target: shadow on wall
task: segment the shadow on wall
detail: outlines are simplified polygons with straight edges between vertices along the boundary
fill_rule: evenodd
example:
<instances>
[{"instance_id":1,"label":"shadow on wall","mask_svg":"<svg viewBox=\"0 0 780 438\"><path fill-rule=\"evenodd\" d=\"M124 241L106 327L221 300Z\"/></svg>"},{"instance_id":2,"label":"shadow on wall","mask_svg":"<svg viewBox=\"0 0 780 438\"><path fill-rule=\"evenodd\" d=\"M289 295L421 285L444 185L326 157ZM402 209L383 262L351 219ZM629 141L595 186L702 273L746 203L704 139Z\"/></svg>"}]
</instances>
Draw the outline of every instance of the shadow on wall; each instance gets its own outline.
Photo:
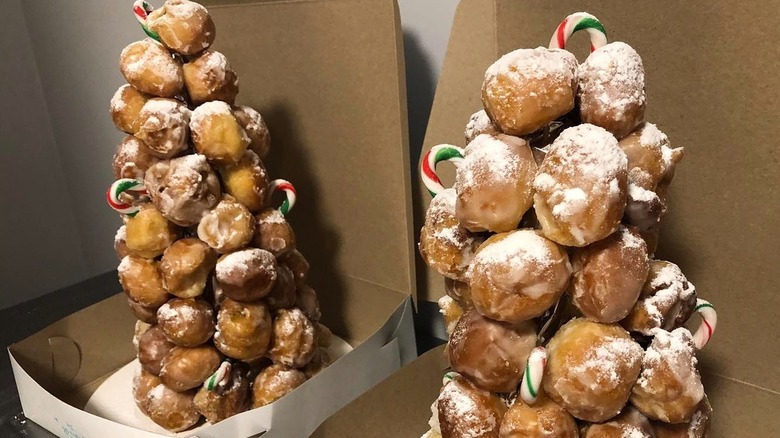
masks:
<instances>
[{"instance_id":1,"label":"shadow on wall","mask_svg":"<svg viewBox=\"0 0 780 438\"><path fill-rule=\"evenodd\" d=\"M419 40L415 34L407 31L404 35L404 49L405 53L409 135L412 187L415 187L419 174L418 164L435 93L436 83L436 77L429 59L423 52ZM418 352L422 353L442 343L437 337L434 321L439 318L437 303L418 301L417 312L415 316L415 325L417 338ZM418 290L426 285L426 279L427 271L422 260L414 251ZM419 198L419 191L412 189L413 205L417 206L423 204ZM415 248L419 234L419 230L414 230L415 240ZM415 209L414 216L423 215L421 211ZM421 218L415 218L415 223L422 223ZM438 333L439 338L444 333Z\"/></svg>"}]
</instances>

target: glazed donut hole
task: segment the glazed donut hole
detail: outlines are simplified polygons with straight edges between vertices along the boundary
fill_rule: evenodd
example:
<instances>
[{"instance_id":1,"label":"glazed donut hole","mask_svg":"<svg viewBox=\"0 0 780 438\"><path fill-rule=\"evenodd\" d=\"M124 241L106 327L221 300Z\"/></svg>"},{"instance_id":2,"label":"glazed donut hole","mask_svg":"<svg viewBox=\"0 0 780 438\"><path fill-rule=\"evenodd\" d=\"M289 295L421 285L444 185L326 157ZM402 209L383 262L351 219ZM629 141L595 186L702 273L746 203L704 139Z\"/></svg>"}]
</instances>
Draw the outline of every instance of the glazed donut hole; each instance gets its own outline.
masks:
<instances>
[{"instance_id":1,"label":"glazed donut hole","mask_svg":"<svg viewBox=\"0 0 780 438\"><path fill-rule=\"evenodd\" d=\"M127 82L138 91L150 95L160 97L174 97L180 94L183 89L183 78L182 67L172 56L164 46L149 38L131 43L122 50L119 62L120 70Z\"/></svg>"},{"instance_id":2,"label":"glazed donut hole","mask_svg":"<svg viewBox=\"0 0 780 438\"><path fill-rule=\"evenodd\" d=\"M134 134L139 130L138 116L143 106L150 97L140 92L128 84L120 86L110 100L109 112L114 123L117 129L129 134Z\"/></svg>"},{"instance_id":3,"label":"glazed donut hole","mask_svg":"<svg viewBox=\"0 0 780 438\"><path fill-rule=\"evenodd\" d=\"M494 135L501 134L501 131L493 123L487 114L484 109L472 114L466 126L464 133L465 140L467 144L474 140L478 136L482 134Z\"/></svg>"},{"instance_id":4,"label":"glazed donut hole","mask_svg":"<svg viewBox=\"0 0 780 438\"><path fill-rule=\"evenodd\" d=\"M637 409L650 418L668 423L679 423L690 422L704 396L704 390L699 373L696 367L697 363L692 335L687 329L682 327L669 332L660 329L654 330L654 337L643 358L642 371L632 390L631 402Z\"/></svg>"},{"instance_id":5,"label":"glazed donut hole","mask_svg":"<svg viewBox=\"0 0 780 438\"><path fill-rule=\"evenodd\" d=\"M278 364L274 364L262 370L257 376L254 381L252 393L252 407L256 408L268 405L279 399L307 381L304 373L299 370L290 368L286 366Z\"/></svg>"},{"instance_id":6,"label":"glazed donut hole","mask_svg":"<svg viewBox=\"0 0 780 438\"><path fill-rule=\"evenodd\" d=\"M117 147L112 162L113 174L116 179L125 178L129 178L143 180L147 169L158 162L160 160L153 155L147 146L140 140L130 135L125 137Z\"/></svg>"},{"instance_id":7,"label":"glazed donut hole","mask_svg":"<svg viewBox=\"0 0 780 438\"><path fill-rule=\"evenodd\" d=\"M465 311L458 302L449 296L446 295L437 301L439 308L439 312L443 317L445 325L445 329L448 336L451 336L455 328L458 321Z\"/></svg>"},{"instance_id":8,"label":"glazed donut hole","mask_svg":"<svg viewBox=\"0 0 780 438\"><path fill-rule=\"evenodd\" d=\"M215 424L237 414L242 412L248 408L250 387L245 368L240 363L232 364L228 385L222 387L218 387L213 390L209 390L205 388L200 388L194 398L194 402L197 409L210 423Z\"/></svg>"},{"instance_id":9,"label":"glazed donut hole","mask_svg":"<svg viewBox=\"0 0 780 438\"><path fill-rule=\"evenodd\" d=\"M117 231L114 238L114 248L117 258L121 261L125 256L132 255L132 251L127 247L126 240L126 225L123 224Z\"/></svg>"},{"instance_id":10,"label":"glazed donut hole","mask_svg":"<svg viewBox=\"0 0 780 438\"><path fill-rule=\"evenodd\" d=\"M564 115L574 108L577 85L577 60L569 51L539 47L535 49L518 49L503 56L487 69L482 87L482 100L486 113L499 130L506 134L520 136L539 130L555 119Z\"/></svg>"},{"instance_id":11,"label":"glazed donut hole","mask_svg":"<svg viewBox=\"0 0 780 438\"><path fill-rule=\"evenodd\" d=\"M706 438L710 436L712 408L705 394L689 422L671 424L657 421L653 421L652 424L656 434L656 438Z\"/></svg>"},{"instance_id":12,"label":"glazed donut hole","mask_svg":"<svg viewBox=\"0 0 780 438\"><path fill-rule=\"evenodd\" d=\"M268 251L278 258L282 259L295 249L296 245L295 233L280 211L272 208L266 208L255 216L257 223L257 227L253 239L253 245L261 249Z\"/></svg>"},{"instance_id":13,"label":"glazed donut hole","mask_svg":"<svg viewBox=\"0 0 780 438\"><path fill-rule=\"evenodd\" d=\"M264 299L271 310L275 310L292 307L297 304L297 295L292 272L284 265L277 265L277 279L272 290Z\"/></svg>"},{"instance_id":14,"label":"glazed donut hole","mask_svg":"<svg viewBox=\"0 0 780 438\"><path fill-rule=\"evenodd\" d=\"M180 235L180 229L170 222L151 204L143 204L135 216L127 219L125 225L125 247L134 255L146 258L154 258L163 254L164 250L170 246Z\"/></svg>"},{"instance_id":15,"label":"glazed donut hole","mask_svg":"<svg viewBox=\"0 0 780 438\"><path fill-rule=\"evenodd\" d=\"M144 307L153 308L158 308L168 300L169 296L162 283L162 278L159 271L159 263L153 260L150 260L135 256L128 256L123 258L118 267L119 280L126 295L133 301Z\"/></svg>"},{"instance_id":16,"label":"glazed donut hole","mask_svg":"<svg viewBox=\"0 0 780 438\"><path fill-rule=\"evenodd\" d=\"M436 403L438 414L438 419L442 437L498 437L501 423L507 408L505 404L498 396L479 388L468 380L461 376L456 376L453 380L447 383L441 390Z\"/></svg>"},{"instance_id":17,"label":"glazed donut hole","mask_svg":"<svg viewBox=\"0 0 780 438\"><path fill-rule=\"evenodd\" d=\"M456 215L456 190L451 188L440 191L433 199L426 213L425 222L420 235L419 251L427 265L447 278L461 280L465 279L466 272L478 247L483 241L481 237L473 234L461 225Z\"/></svg>"},{"instance_id":18,"label":"glazed donut hole","mask_svg":"<svg viewBox=\"0 0 780 438\"><path fill-rule=\"evenodd\" d=\"M625 437L648 438L656 438L654 429L647 417L631 406L627 405L621 414L605 423L597 424L592 424L585 426L583 438L621 438Z\"/></svg>"},{"instance_id":19,"label":"glazed donut hole","mask_svg":"<svg viewBox=\"0 0 780 438\"><path fill-rule=\"evenodd\" d=\"M242 204L236 201L232 196L224 195L219 203L202 217L197 229L198 237L218 253L222 254L238 250L244 247L252 240L256 227L255 219L247 208Z\"/></svg>"},{"instance_id":20,"label":"glazed donut hole","mask_svg":"<svg viewBox=\"0 0 780 438\"><path fill-rule=\"evenodd\" d=\"M543 385L544 391L557 403L578 419L593 422L603 422L619 414L628 400L632 388L640 373L643 351L641 346L634 341L626 331L616 324L602 324L593 322L583 318L575 318L562 326L547 344L548 358Z\"/></svg>"},{"instance_id":21,"label":"glazed donut hole","mask_svg":"<svg viewBox=\"0 0 780 438\"><path fill-rule=\"evenodd\" d=\"M219 202L221 195L220 183L217 176L203 155L194 154L159 162L147 170L144 181L152 202L162 214L172 222L185 227L189 227L198 224L205 213Z\"/></svg>"},{"instance_id":22,"label":"glazed donut hole","mask_svg":"<svg viewBox=\"0 0 780 438\"><path fill-rule=\"evenodd\" d=\"M232 105L238 93L238 76L222 53L215 51L205 51L196 58L191 60L183 65L183 80L189 97L193 104L198 105L208 101L221 100Z\"/></svg>"},{"instance_id":23,"label":"glazed donut hole","mask_svg":"<svg viewBox=\"0 0 780 438\"><path fill-rule=\"evenodd\" d=\"M456 209L456 216L462 226L472 232L490 231L495 232L503 232L515 229L523 216L533 203L533 183L537 168L531 149L523 139L501 134L494 136L484 134L478 136L466 146L463 160L458 168L454 187L457 194Z\"/></svg>"},{"instance_id":24,"label":"glazed donut hole","mask_svg":"<svg viewBox=\"0 0 780 438\"><path fill-rule=\"evenodd\" d=\"M273 323L273 335L268 355L274 363L285 365L292 368L301 368L311 361L317 347L314 325L299 308L295 308L281 309L277 311Z\"/></svg>"},{"instance_id":25,"label":"glazed donut hole","mask_svg":"<svg viewBox=\"0 0 780 438\"><path fill-rule=\"evenodd\" d=\"M607 237L617 229L624 212L627 196L627 158L612 135L603 129L593 125L583 124L564 130L552 144L541 165L533 183L536 192L534 196L534 207L544 235L562 245L582 247Z\"/></svg>"},{"instance_id":26,"label":"glazed donut hole","mask_svg":"<svg viewBox=\"0 0 780 438\"><path fill-rule=\"evenodd\" d=\"M240 125L244 130L250 139L249 149L255 152L261 159L265 159L268 155L270 151L270 133L266 123L260 113L252 108L247 106L234 106L233 113Z\"/></svg>"},{"instance_id":27,"label":"glazed donut hole","mask_svg":"<svg viewBox=\"0 0 780 438\"><path fill-rule=\"evenodd\" d=\"M295 284L298 288L305 285L308 279L310 265L308 261L297 249L293 249L281 263L287 266L291 271L293 275Z\"/></svg>"},{"instance_id":28,"label":"glazed donut hole","mask_svg":"<svg viewBox=\"0 0 780 438\"><path fill-rule=\"evenodd\" d=\"M206 8L199 4L188 0L167 0L162 7L149 14L147 21L148 28L157 33L165 46L171 50L183 55L194 55L208 48L213 42L216 36L215 26Z\"/></svg>"},{"instance_id":29,"label":"glazed donut hole","mask_svg":"<svg viewBox=\"0 0 780 438\"><path fill-rule=\"evenodd\" d=\"M227 298L222 304L217 315L217 330L214 336L214 344L225 356L244 361L250 361L263 357L267 351L272 336L273 328L271 314L266 304L262 302L244 303Z\"/></svg>"},{"instance_id":30,"label":"glazed donut hole","mask_svg":"<svg viewBox=\"0 0 780 438\"><path fill-rule=\"evenodd\" d=\"M315 352L310 362L304 367L301 370L305 375L308 380L312 378L326 368L332 363L332 359L326 349L318 347Z\"/></svg>"},{"instance_id":31,"label":"glazed donut hole","mask_svg":"<svg viewBox=\"0 0 780 438\"><path fill-rule=\"evenodd\" d=\"M134 316L141 322L148 324L156 324L157 320L156 313L159 307L145 306L135 301L128 297L127 301L130 309Z\"/></svg>"},{"instance_id":32,"label":"glazed donut hole","mask_svg":"<svg viewBox=\"0 0 780 438\"><path fill-rule=\"evenodd\" d=\"M314 289L308 285L304 285L297 288L296 295L295 305L303 311L303 312L311 321L316 322L320 320L321 314L320 306L318 296Z\"/></svg>"},{"instance_id":33,"label":"glazed donut hole","mask_svg":"<svg viewBox=\"0 0 780 438\"><path fill-rule=\"evenodd\" d=\"M135 402L138 407L144 414L149 415L149 405L150 407L149 393L161 383L159 377L149 372L142 368L138 368L133 379L132 390Z\"/></svg>"},{"instance_id":34,"label":"glazed donut hole","mask_svg":"<svg viewBox=\"0 0 780 438\"><path fill-rule=\"evenodd\" d=\"M201 417L199 412L195 409L194 400L194 391L180 392L175 391L163 384L159 384L149 391L147 397L148 415L150 419L162 427L170 431L177 432L188 429L198 423Z\"/></svg>"},{"instance_id":35,"label":"glazed donut hole","mask_svg":"<svg viewBox=\"0 0 780 438\"><path fill-rule=\"evenodd\" d=\"M278 277L276 260L270 252L254 248L250 248L234 252L221 257L217 263L215 273L215 287L223 294L233 300L245 302L253 302L266 296L273 290Z\"/></svg>"},{"instance_id":36,"label":"glazed donut hole","mask_svg":"<svg viewBox=\"0 0 780 438\"><path fill-rule=\"evenodd\" d=\"M616 232L604 239L583 248L576 248L570 253L574 271L569 291L574 305L588 318L596 322L609 323L618 322L627 316L638 299L648 275L650 265L646 244L636 230L621 226Z\"/></svg>"},{"instance_id":37,"label":"glazed donut hole","mask_svg":"<svg viewBox=\"0 0 780 438\"><path fill-rule=\"evenodd\" d=\"M204 155L211 162L219 164L232 164L240 161L248 147L250 139L233 114L229 105L221 101L210 101L199 106L191 113L190 128L195 150L199 153Z\"/></svg>"},{"instance_id":38,"label":"glazed donut hole","mask_svg":"<svg viewBox=\"0 0 780 438\"><path fill-rule=\"evenodd\" d=\"M138 359L144 370L159 377L162 367L163 361L175 345L167 339L160 326L153 325L138 338Z\"/></svg>"},{"instance_id":39,"label":"glazed donut hole","mask_svg":"<svg viewBox=\"0 0 780 438\"><path fill-rule=\"evenodd\" d=\"M216 348L208 343L197 347L175 347L166 355L161 364L160 378L163 384L176 391L181 392L201 386L210 376L216 372L220 365L222 356Z\"/></svg>"},{"instance_id":40,"label":"glazed donut hole","mask_svg":"<svg viewBox=\"0 0 780 438\"><path fill-rule=\"evenodd\" d=\"M248 149L237 163L216 167L220 175L225 192L231 195L253 213L259 212L265 205L269 196L269 180L267 172L262 162L256 153Z\"/></svg>"},{"instance_id":41,"label":"glazed donut hole","mask_svg":"<svg viewBox=\"0 0 780 438\"><path fill-rule=\"evenodd\" d=\"M579 67L577 75L579 79L579 88L578 92L580 115L583 122L599 126L609 131L618 139L625 137L639 125L643 119L646 105L645 84L645 75L641 58L632 47L622 42L612 42L593 51Z\"/></svg>"},{"instance_id":42,"label":"glazed donut hole","mask_svg":"<svg viewBox=\"0 0 780 438\"><path fill-rule=\"evenodd\" d=\"M660 328L668 331L681 326L689 319L695 309L696 297L695 286L689 282L678 266L670 262L653 259L650 263L649 273L641 291L640 296L628 315L621 323L623 327L632 332L638 332L647 336L652 336L655 329Z\"/></svg>"},{"instance_id":43,"label":"glazed donut hole","mask_svg":"<svg viewBox=\"0 0 780 438\"><path fill-rule=\"evenodd\" d=\"M494 320L516 324L540 316L558 301L567 287L572 270L566 250L534 230L517 230L507 233L502 233L491 236L478 250L471 265L469 273L469 281L474 308L483 315Z\"/></svg>"},{"instance_id":44,"label":"glazed donut hole","mask_svg":"<svg viewBox=\"0 0 780 438\"><path fill-rule=\"evenodd\" d=\"M168 339L178 346L187 347L194 347L205 343L211 338L215 331L214 312L211 306L203 300L174 298L161 306L157 313L158 324Z\"/></svg>"},{"instance_id":45,"label":"glazed donut hole","mask_svg":"<svg viewBox=\"0 0 780 438\"><path fill-rule=\"evenodd\" d=\"M321 323L317 322L315 326L317 334L316 336L319 347L327 349L332 345L332 341L333 335L331 330L327 327Z\"/></svg>"},{"instance_id":46,"label":"glazed donut hole","mask_svg":"<svg viewBox=\"0 0 780 438\"><path fill-rule=\"evenodd\" d=\"M151 154L161 159L169 159L182 154L188 149L189 129L189 124L191 112L186 105L175 99L155 98L147 100L138 115L138 129L135 136L145 144Z\"/></svg>"},{"instance_id":47,"label":"glazed donut hole","mask_svg":"<svg viewBox=\"0 0 780 438\"><path fill-rule=\"evenodd\" d=\"M537 333L533 321L528 321L514 325L503 323L486 318L472 309L459 318L450 338L448 346L448 358L453 369L481 388L492 392L507 393L514 391L522 379L528 356L536 344Z\"/></svg>"},{"instance_id":48,"label":"glazed donut hole","mask_svg":"<svg viewBox=\"0 0 780 438\"><path fill-rule=\"evenodd\" d=\"M168 292L180 298L194 298L203 294L211 272L216 267L217 255L207 244L195 238L184 238L175 242L169 247L165 251L160 262L160 270L162 274L163 284Z\"/></svg>"},{"instance_id":49,"label":"glazed donut hole","mask_svg":"<svg viewBox=\"0 0 780 438\"><path fill-rule=\"evenodd\" d=\"M452 298L464 309L468 309L473 308L473 302L471 294L471 290L468 282L455 280L445 277L444 280L445 291L446 295Z\"/></svg>"},{"instance_id":50,"label":"glazed donut hole","mask_svg":"<svg viewBox=\"0 0 780 438\"><path fill-rule=\"evenodd\" d=\"M579 437L577 424L572 416L564 409L540 391L537 401L533 405L529 405L519 398L511 405L502 420L499 434L499 438L546 438L550 437L561 438L575 438Z\"/></svg>"}]
</instances>

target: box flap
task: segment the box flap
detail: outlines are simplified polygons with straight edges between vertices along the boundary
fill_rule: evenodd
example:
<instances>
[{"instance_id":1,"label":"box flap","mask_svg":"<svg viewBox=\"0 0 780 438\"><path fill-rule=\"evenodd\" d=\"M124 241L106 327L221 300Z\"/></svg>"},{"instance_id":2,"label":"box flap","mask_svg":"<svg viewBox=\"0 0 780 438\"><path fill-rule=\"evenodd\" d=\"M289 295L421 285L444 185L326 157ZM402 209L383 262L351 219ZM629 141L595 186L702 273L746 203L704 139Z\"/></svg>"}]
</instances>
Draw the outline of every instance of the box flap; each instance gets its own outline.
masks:
<instances>
[{"instance_id":1,"label":"box flap","mask_svg":"<svg viewBox=\"0 0 780 438\"><path fill-rule=\"evenodd\" d=\"M663 223L658 257L678 263L703 297L711 301L721 311L715 340L701 353L702 366L715 375L764 389L775 407L780 406L780 374L773 368L780 358L780 337L768 326L780 304L774 275L780 262L780 235L774 231L780 226L780 192L773 187L780 181L780 135L776 125L777 103L780 99L780 77L773 72L780 54L766 37L776 35L780 11L757 1L738 3L720 1L703 5L670 1L635 3L625 9L615 3L562 1L557 2L498 0L463 0L458 8L425 139L424 152L439 143L463 144L463 129L470 114L481 108L480 90L484 69L501 54L520 47L546 46L557 24L572 11L588 10L605 24L610 41L626 41L643 57L646 73L648 101L646 120L657 124L669 137L673 146L685 146L685 157L672 185L669 212ZM433 301L444 294L441 276L418 266L420 298ZM571 39L577 59L584 60L587 38L584 33ZM417 231L430 198L418 181L418 191L423 202L418 204ZM719 394L713 405L721 412L735 402ZM454 180L443 171L445 184Z\"/></svg>"},{"instance_id":2,"label":"box flap","mask_svg":"<svg viewBox=\"0 0 780 438\"><path fill-rule=\"evenodd\" d=\"M384 438L419 437L429 428L427 421L431 414L430 407L438 394L444 371L448 366L443 354L443 347L429 351L379 384L345 407L320 426L312 436L314 438L334 437L347 438Z\"/></svg>"},{"instance_id":3,"label":"box flap","mask_svg":"<svg viewBox=\"0 0 780 438\"><path fill-rule=\"evenodd\" d=\"M360 279L406 294L414 293L414 275L412 246L411 183L408 144L406 97L399 12L394 0L330 0L326 1L204 1L214 19L218 34L213 48L225 54L240 77L239 104L250 105L259 110L268 123L272 139L272 151L267 164L272 178L289 179L297 189L299 200L290 218L297 235L300 249L312 264L312 282L315 287L338 289L347 285L335 283L333 272Z\"/></svg>"}]
</instances>

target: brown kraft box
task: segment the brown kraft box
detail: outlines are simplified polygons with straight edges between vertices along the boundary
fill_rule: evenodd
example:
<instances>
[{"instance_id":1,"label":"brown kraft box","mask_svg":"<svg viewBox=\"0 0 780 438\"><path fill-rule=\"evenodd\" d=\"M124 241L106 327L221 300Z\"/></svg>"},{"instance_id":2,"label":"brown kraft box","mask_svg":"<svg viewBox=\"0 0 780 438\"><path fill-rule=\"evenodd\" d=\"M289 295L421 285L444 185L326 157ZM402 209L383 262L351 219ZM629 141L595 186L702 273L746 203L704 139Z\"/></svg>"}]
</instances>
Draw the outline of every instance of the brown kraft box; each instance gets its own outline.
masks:
<instances>
[{"instance_id":1,"label":"brown kraft box","mask_svg":"<svg viewBox=\"0 0 780 438\"><path fill-rule=\"evenodd\" d=\"M648 103L646 118L667 134L674 147L685 146L685 156L672 183L670 213L663 219L658 257L678 263L702 296L713 303L719 311L719 324L713 340L699 355L705 388L714 408L712 437L776 437L780 428L780 374L775 368L780 359L780 335L772 322L780 303L775 277L780 261L778 229L780 225L779 156L780 135L776 125L780 92L780 77L775 72L780 53L775 43L780 10L758 1L739 2L654 2L463 0L458 7L427 130L423 153L441 142L464 146L463 130L470 115L481 108L481 86L486 68L503 54L520 47L546 46L559 21L575 11L589 11L605 25L609 41L625 41L637 50L645 65ZM429 407L437 395L446 365L441 348L427 353L339 412L320 428L321 436L417 438L428 429ZM444 294L442 276L430 271L416 255L419 299L435 301ZM418 235L430 197L421 182L415 182L415 230ZM587 56L589 41L584 33L573 36L569 46L581 62ZM452 166L442 165L439 173L446 187L455 181Z\"/></svg>"}]
</instances>

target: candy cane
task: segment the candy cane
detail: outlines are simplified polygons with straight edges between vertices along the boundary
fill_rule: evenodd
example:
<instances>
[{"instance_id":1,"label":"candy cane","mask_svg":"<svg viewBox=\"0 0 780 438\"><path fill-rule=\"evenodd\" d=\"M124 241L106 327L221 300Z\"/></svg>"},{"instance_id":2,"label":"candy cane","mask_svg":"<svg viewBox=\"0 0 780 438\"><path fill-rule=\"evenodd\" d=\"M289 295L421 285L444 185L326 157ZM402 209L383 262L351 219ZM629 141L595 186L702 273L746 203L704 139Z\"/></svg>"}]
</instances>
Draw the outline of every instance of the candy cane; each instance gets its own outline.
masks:
<instances>
[{"instance_id":1,"label":"candy cane","mask_svg":"<svg viewBox=\"0 0 780 438\"><path fill-rule=\"evenodd\" d=\"M133 11L136 18L139 22L142 28L147 35L152 38L159 42L161 41L159 35L155 32L149 29L146 22L148 15L154 10L146 1L140 0L136 0L133 4Z\"/></svg>"},{"instance_id":2,"label":"candy cane","mask_svg":"<svg viewBox=\"0 0 780 438\"><path fill-rule=\"evenodd\" d=\"M442 384L445 385L451 381L456 377L460 375L460 374L454 371L450 371L450 372L445 373L442 380Z\"/></svg>"},{"instance_id":3,"label":"candy cane","mask_svg":"<svg viewBox=\"0 0 780 438\"><path fill-rule=\"evenodd\" d=\"M224 360L220 365L216 372L209 377L204 383L203 386L204 389L211 391L218 387L222 387L226 386L230 379L230 374L232 366L229 360Z\"/></svg>"},{"instance_id":4,"label":"candy cane","mask_svg":"<svg viewBox=\"0 0 780 438\"><path fill-rule=\"evenodd\" d=\"M276 179L270 183L271 193L279 191L284 192L286 197L279 209L279 210L285 217L294 206L297 198L295 187L288 181L283 179Z\"/></svg>"},{"instance_id":5,"label":"candy cane","mask_svg":"<svg viewBox=\"0 0 780 438\"><path fill-rule=\"evenodd\" d=\"M464 152L461 148L451 145L444 144L435 146L427 153L422 161L421 170L421 176L422 180L430 194L435 197L437 193L445 189L435 170L438 163L442 161L450 161L457 165L463 160Z\"/></svg>"},{"instance_id":6,"label":"candy cane","mask_svg":"<svg viewBox=\"0 0 780 438\"><path fill-rule=\"evenodd\" d=\"M556 30L551 39L549 46L550 49L565 49L566 43L572 34L580 30L584 30L588 32L591 42L591 52L607 44L607 40L605 28L595 16L585 12L579 12L570 15L563 20Z\"/></svg>"},{"instance_id":7,"label":"candy cane","mask_svg":"<svg viewBox=\"0 0 780 438\"><path fill-rule=\"evenodd\" d=\"M148 199L148 194L144 186L142 181L129 178L124 178L116 181L111 185L107 191L106 196L107 201L110 206L119 213L134 217L140 209L139 204ZM122 195L132 198L131 203L121 199Z\"/></svg>"},{"instance_id":8,"label":"candy cane","mask_svg":"<svg viewBox=\"0 0 780 438\"><path fill-rule=\"evenodd\" d=\"M535 403L538 397L540 387L547 361L547 350L543 347L535 347L530 354L527 362L521 386L521 397L527 404L531 404Z\"/></svg>"},{"instance_id":9,"label":"candy cane","mask_svg":"<svg viewBox=\"0 0 780 438\"><path fill-rule=\"evenodd\" d=\"M713 306L708 301L701 299L697 299L695 311L699 313L702 319L702 322L694 334L694 344L697 349L702 349L711 339L717 324L717 314Z\"/></svg>"}]
</instances>

